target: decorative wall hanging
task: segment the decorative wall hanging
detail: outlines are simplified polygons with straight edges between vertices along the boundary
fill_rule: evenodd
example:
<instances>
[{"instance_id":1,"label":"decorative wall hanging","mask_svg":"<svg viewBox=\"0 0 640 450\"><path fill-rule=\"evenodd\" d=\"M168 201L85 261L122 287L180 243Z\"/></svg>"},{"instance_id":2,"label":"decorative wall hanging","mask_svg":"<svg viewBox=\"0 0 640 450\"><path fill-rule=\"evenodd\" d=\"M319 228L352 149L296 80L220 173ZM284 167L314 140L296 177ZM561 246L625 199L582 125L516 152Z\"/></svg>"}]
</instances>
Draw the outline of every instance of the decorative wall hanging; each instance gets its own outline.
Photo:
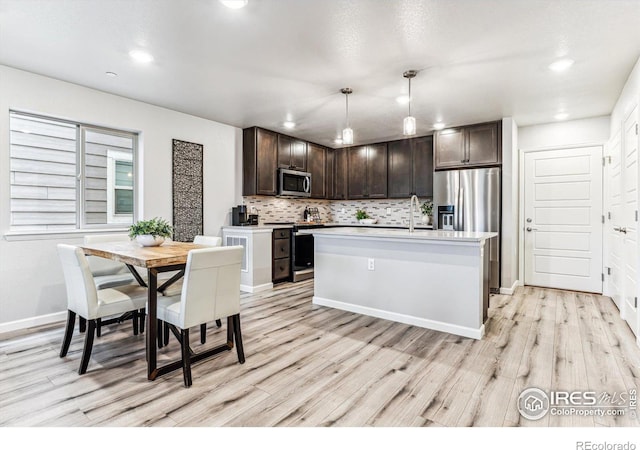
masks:
<instances>
[{"instance_id":1,"label":"decorative wall hanging","mask_svg":"<svg viewBox=\"0 0 640 450\"><path fill-rule=\"evenodd\" d=\"M173 217L174 241L192 242L195 236L203 234L203 145L173 139L172 177L173 181Z\"/></svg>"}]
</instances>

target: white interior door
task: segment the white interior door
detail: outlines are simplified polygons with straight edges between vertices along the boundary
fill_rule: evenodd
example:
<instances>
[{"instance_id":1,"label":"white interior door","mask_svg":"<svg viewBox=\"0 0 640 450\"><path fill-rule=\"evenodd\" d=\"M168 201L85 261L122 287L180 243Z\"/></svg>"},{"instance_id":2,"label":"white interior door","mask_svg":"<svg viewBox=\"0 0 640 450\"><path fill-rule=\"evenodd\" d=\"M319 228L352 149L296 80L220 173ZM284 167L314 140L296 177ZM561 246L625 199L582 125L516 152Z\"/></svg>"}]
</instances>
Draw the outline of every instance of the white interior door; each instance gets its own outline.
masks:
<instances>
[{"instance_id":1,"label":"white interior door","mask_svg":"<svg viewBox=\"0 0 640 450\"><path fill-rule=\"evenodd\" d=\"M622 218L622 205L623 201L622 194L622 176L621 133L619 128L608 144L605 171L605 189L608 208L605 233L606 239L606 262L607 270L605 274L606 284L605 293L611 297L619 310L622 310L624 287L624 261L622 233L619 232Z\"/></svg>"},{"instance_id":2,"label":"white interior door","mask_svg":"<svg viewBox=\"0 0 640 450\"><path fill-rule=\"evenodd\" d=\"M622 314L635 334L638 335L637 286L638 250L637 244L638 206L638 151L637 106L626 120L623 127L624 139L622 149L624 155L623 168L623 204L619 232L622 237L622 243L624 255L624 304Z\"/></svg>"},{"instance_id":3,"label":"white interior door","mask_svg":"<svg viewBox=\"0 0 640 450\"><path fill-rule=\"evenodd\" d=\"M525 284L563 289L602 293L602 146L587 147L527 152L524 158L524 202Z\"/></svg>"}]
</instances>

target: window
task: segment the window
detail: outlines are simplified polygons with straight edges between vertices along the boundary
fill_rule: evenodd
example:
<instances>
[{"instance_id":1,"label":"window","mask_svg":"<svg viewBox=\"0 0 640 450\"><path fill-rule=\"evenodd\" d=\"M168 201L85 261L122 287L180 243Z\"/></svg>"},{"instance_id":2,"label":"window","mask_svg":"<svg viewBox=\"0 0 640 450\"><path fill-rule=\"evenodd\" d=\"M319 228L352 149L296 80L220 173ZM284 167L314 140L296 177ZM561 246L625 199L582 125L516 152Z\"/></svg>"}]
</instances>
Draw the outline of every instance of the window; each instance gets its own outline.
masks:
<instances>
[{"instance_id":1,"label":"window","mask_svg":"<svg viewBox=\"0 0 640 450\"><path fill-rule=\"evenodd\" d=\"M17 112L10 113L11 192L11 229L27 231L96 228L118 225L130 225L133 221L135 206L135 165L138 134L101 128Z\"/></svg>"}]
</instances>

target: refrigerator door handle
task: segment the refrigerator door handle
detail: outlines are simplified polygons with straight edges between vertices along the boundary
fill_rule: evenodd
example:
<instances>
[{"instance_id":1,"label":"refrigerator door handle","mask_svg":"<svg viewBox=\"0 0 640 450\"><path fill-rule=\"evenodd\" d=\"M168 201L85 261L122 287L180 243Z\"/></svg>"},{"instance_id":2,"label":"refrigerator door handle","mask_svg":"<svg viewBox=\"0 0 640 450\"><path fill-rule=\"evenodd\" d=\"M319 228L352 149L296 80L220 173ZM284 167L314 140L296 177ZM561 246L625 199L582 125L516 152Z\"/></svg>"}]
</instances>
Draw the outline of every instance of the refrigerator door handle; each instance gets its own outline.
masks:
<instances>
[{"instance_id":1,"label":"refrigerator door handle","mask_svg":"<svg viewBox=\"0 0 640 450\"><path fill-rule=\"evenodd\" d=\"M458 231L465 231L463 230L464 222L464 188L460 187L459 189L458 202L457 209L459 209L458 218L458 223L456 227L457 232Z\"/></svg>"}]
</instances>

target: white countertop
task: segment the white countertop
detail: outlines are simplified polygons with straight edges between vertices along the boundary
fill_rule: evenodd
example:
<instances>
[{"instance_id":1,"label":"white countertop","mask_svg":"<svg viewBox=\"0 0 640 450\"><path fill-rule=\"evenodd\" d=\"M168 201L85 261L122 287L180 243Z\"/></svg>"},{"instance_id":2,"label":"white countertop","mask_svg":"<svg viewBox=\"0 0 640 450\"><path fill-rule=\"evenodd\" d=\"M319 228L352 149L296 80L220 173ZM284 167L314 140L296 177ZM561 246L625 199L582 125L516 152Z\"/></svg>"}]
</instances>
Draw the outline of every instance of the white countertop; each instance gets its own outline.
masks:
<instances>
[{"instance_id":1,"label":"white countertop","mask_svg":"<svg viewBox=\"0 0 640 450\"><path fill-rule=\"evenodd\" d=\"M382 238L405 239L427 241L445 241L468 242L480 242L498 236L498 233L492 232L472 232L456 231L434 230L416 230L410 233L408 229L388 229L365 227L338 227L340 228L316 229L303 230L306 233L313 234L319 236L324 236L374 238Z\"/></svg>"}]
</instances>

